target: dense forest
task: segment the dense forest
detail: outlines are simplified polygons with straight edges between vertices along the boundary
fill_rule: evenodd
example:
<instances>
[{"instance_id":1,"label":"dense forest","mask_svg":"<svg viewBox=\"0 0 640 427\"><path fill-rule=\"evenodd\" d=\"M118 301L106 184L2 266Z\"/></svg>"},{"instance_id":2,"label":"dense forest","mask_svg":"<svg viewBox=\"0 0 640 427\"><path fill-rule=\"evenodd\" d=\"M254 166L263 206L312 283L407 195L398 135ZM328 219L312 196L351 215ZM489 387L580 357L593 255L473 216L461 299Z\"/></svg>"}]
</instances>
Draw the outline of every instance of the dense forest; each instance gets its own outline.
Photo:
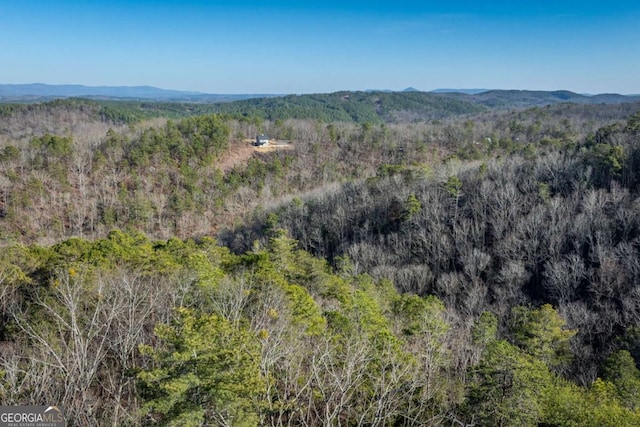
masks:
<instances>
[{"instance_id":1,"label":"dense forest","mask_svg":"<svg viewBox=\"0 0 640 427\"><path fill-rule=\"evenodd\" d=\"M640 104L631 102L606 104L562 103L514 109L478 103L447 96L348 92L315 97L286 97L226 104L228 110L215 112L200 104L147 104L75 100L0 105L0 401L4 405L56 403L65 408L70 425L414 426L631 426L640 424ZM263 132L290 143L287 150L256 150L246 141Z\"/></svg>"}]
</instances>

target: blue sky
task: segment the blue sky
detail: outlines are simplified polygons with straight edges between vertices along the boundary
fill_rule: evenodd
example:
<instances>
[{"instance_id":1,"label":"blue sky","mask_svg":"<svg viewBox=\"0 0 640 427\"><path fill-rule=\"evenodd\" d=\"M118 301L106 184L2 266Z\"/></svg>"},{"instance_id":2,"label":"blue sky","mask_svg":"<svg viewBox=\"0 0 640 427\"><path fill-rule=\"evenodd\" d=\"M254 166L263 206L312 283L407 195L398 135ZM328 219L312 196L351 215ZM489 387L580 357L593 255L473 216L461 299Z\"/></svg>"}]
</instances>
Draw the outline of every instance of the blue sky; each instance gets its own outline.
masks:
<instances>
[{"instance_id":1,"label":"blue sky","mask_svg":"<svg viewBox=\"0 0 640 427\"><path fill-rule=\"evenodd\" d=\"M151 85L163 88L218 93L313 93L346 90L386 89L401 90L411 85L423 91L439 88L485 88L551 90L561 89L593 93L640 93L640 2L636 1L436 1L304 1L252 1L158 0L154 1L28 0L0 0L0 83L32 83L102 85Z\"/></svg>"}]
</instances>

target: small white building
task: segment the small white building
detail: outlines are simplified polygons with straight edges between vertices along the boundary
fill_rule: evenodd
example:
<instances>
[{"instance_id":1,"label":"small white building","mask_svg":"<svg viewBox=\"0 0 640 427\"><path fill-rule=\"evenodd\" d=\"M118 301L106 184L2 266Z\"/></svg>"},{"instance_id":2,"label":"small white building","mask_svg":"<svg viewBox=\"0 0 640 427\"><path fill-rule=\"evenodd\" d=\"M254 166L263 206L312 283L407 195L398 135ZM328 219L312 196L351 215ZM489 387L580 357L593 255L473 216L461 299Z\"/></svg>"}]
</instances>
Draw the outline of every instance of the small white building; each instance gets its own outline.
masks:
<instances>
[{"instance_id":1,"label":"small white building","mask_svg":"<svg viewBox=\"0 0 640 427\"><path fill-rule=\"evenodd\" d=\"M261 134L256 137L256 141L254 145L259 146L261 146L269 144L269 138L268 136L264 134Z\"/></svg>"}]
</instances>

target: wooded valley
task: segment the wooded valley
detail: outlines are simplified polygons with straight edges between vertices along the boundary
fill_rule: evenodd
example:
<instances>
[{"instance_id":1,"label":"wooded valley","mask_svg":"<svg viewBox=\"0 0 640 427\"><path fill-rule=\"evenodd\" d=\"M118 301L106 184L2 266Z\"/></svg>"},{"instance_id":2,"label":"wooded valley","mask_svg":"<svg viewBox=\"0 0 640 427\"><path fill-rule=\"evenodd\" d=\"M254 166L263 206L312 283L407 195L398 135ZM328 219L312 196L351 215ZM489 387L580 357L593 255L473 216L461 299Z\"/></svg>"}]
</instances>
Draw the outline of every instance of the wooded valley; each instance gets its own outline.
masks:
<instances>
[{"instance_id":1,"label":"wooded valley","mask_svg":"<svg viewBox=\"0 0 640 427\"><path fill-rule=\"evenodd\" d=\"M0 401L5 405L56 403L64 407L70 425L269 426L639 426L640 420L640 102L565 102L541 105L539 100L567 94L486 94L482 97L342 92L334 94L248 100L222 104L175 104L68 99L36 104L0 104ZM258 151L243 141L262 133L291 143L292 150Z\"/></svg>"}]
</instances>

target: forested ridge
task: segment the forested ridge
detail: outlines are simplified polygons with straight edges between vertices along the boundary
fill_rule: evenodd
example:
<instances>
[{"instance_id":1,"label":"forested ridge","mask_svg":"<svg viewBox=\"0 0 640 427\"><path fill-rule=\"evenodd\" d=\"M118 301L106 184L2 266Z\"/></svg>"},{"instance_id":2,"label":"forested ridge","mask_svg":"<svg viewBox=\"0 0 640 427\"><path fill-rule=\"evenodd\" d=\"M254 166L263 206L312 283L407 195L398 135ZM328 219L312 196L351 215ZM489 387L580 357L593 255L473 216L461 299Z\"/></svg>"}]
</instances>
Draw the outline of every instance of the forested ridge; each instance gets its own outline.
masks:
<instances>
[{"instance_id":1,"label":"forested ridge","mask_svg":"<svg viewBox=\"0 0 640 427\"><path fill-rule=\"evenodd\" d=\"M4 405L56 403L65 407L71 425L447 425L630 426L640 424L640 290L639 223L640 114L637 104L582 105L562 104L515 110L467 109L427 119L408 114L339 117L325 104L326 117L268 117L253 110L201 115L178 104L171 115L165 105L146 116L138 105L70 100L34 105L3 106L0 114L0 400ZM255 151L244 140L263 132L291 143L291 150Z\"/></svg>"}]
</instances>

